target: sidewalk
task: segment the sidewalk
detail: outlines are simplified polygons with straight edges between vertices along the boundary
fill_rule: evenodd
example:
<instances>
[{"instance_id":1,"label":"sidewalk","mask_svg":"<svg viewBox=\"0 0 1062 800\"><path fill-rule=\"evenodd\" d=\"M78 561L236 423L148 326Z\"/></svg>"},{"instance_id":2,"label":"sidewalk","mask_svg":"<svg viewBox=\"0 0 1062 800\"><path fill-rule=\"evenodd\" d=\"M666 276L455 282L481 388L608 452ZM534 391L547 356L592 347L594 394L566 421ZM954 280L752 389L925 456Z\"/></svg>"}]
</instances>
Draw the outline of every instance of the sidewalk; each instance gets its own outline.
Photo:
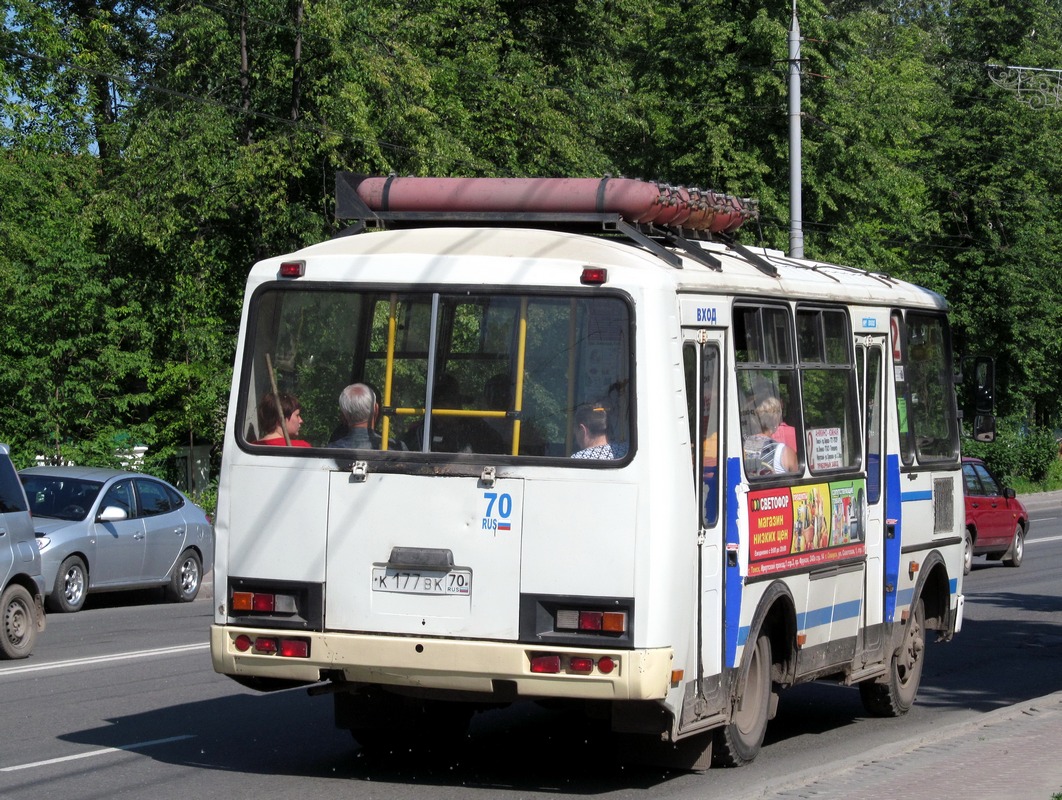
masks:
<instances>
[{"instance_id":1,"label":"sidewalk","mask_svg":"<svg viewBox=\"0 0 1062 800\"><path fill-rule=\"evenodd\" d=\"M1049 492L1026 494L1021 494L1018 497L1030 512L1037 510L1041 510L1053 508L1062 511L1062 489Z\"/></svg>"},{"instance_id":2,"label":"sidewalk","mask_svg":"<svg viewBox=\"0 0 1062 800\"><path fill-rule=\"evenodd\" d=\"M1014 800L1048 800L1062 793L1062 691L987 713L976 720L956 724L913 741L884 746L847 760L828 774L812 769L765 786L739 800L810 798L814 800L908 800Z\"/></svg>"}]
</instances>

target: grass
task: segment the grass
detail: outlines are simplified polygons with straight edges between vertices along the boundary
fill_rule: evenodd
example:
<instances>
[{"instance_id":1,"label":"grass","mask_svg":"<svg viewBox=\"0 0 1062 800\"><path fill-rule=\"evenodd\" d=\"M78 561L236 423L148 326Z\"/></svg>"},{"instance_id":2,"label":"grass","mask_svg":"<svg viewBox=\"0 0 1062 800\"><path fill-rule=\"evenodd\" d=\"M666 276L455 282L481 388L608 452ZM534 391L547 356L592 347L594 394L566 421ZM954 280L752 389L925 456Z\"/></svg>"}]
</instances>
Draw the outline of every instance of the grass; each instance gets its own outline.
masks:
<instances>
[{"instance_id":1,"label":"grass","mask_svg":"<svg viewBox=\"0 0 1062 800\"><path fill-rule=\"evenodd\" d=\"M1053 462L1049 468L1046 475L1042 481L1035 482L1024 478L1015 478L1011 485L1019 495L1051 491L1062 489L1062 458ZM1062 800L1061 796L1053 800Z\"/></svg>"}]
</instances>

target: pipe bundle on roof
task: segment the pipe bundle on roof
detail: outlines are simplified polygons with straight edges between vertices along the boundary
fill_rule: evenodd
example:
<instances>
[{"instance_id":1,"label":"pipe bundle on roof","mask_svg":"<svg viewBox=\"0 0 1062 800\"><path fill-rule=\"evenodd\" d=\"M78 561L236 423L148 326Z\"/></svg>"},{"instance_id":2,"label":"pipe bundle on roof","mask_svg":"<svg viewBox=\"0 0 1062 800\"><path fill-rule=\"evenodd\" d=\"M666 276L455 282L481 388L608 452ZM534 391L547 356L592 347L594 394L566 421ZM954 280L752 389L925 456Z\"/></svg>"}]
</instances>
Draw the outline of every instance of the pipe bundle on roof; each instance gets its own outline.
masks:
<instances>
[{"instance_id":1,"label":"pipe bundle on roof","mask_svg":"<svg viewBox=\"0 0 1062 800\"><path fill-rule=\"evenodd\" d=\"M623 178L479 178L391 177L363 178L357 185L357 196L375 212L520 213L581 214L617 214L625 221L637 224L648 224L715 233L730 233L757 216L756 202L711 191Z\"/></svg>"}]
</instances>

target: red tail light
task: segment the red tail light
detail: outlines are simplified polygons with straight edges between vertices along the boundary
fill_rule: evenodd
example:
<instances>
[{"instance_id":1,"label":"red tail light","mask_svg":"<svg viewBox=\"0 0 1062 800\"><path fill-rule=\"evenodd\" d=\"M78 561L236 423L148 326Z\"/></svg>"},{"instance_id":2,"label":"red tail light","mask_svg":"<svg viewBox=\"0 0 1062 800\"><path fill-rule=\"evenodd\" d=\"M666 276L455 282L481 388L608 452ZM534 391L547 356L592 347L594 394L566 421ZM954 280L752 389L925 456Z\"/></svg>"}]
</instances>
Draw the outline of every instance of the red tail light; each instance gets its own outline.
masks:
<instances>
[{"instance_id":1,"label":"red tail light","mask_svg":"<svg viewBox=\"0 0 1062 800\"><path fill-rule=\"evenodd\" d=\"M531 657L531 673L555 674L560 673L560 657L556 655L539 655Z\"/></svg>"}]
</instances>

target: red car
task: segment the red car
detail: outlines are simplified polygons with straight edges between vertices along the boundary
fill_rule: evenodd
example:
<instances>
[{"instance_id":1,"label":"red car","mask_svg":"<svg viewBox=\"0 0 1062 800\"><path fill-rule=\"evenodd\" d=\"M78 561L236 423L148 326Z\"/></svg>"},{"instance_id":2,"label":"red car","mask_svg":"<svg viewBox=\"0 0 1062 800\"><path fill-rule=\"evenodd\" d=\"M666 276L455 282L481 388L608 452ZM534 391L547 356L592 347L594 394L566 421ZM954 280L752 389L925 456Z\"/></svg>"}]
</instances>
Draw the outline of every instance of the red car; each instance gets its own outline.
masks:
<instances>
[{"instance_id":1,"label":"red car","mask_svg":"<svg viewBox=\"0 0 1062 800\"><path fill-rule=\"evenodd\" d=\"M1024 539L1029 529L1029 516L1027 510L1011 488L1005 487L991 473L980 459L963 457L966 530L966 538L964 552L964 574L969 574L973 555L985 554L989 560L1002 560L1005 566L1016 567L1021 566L1024 549Z\"/></svg>"}]
</instances>

